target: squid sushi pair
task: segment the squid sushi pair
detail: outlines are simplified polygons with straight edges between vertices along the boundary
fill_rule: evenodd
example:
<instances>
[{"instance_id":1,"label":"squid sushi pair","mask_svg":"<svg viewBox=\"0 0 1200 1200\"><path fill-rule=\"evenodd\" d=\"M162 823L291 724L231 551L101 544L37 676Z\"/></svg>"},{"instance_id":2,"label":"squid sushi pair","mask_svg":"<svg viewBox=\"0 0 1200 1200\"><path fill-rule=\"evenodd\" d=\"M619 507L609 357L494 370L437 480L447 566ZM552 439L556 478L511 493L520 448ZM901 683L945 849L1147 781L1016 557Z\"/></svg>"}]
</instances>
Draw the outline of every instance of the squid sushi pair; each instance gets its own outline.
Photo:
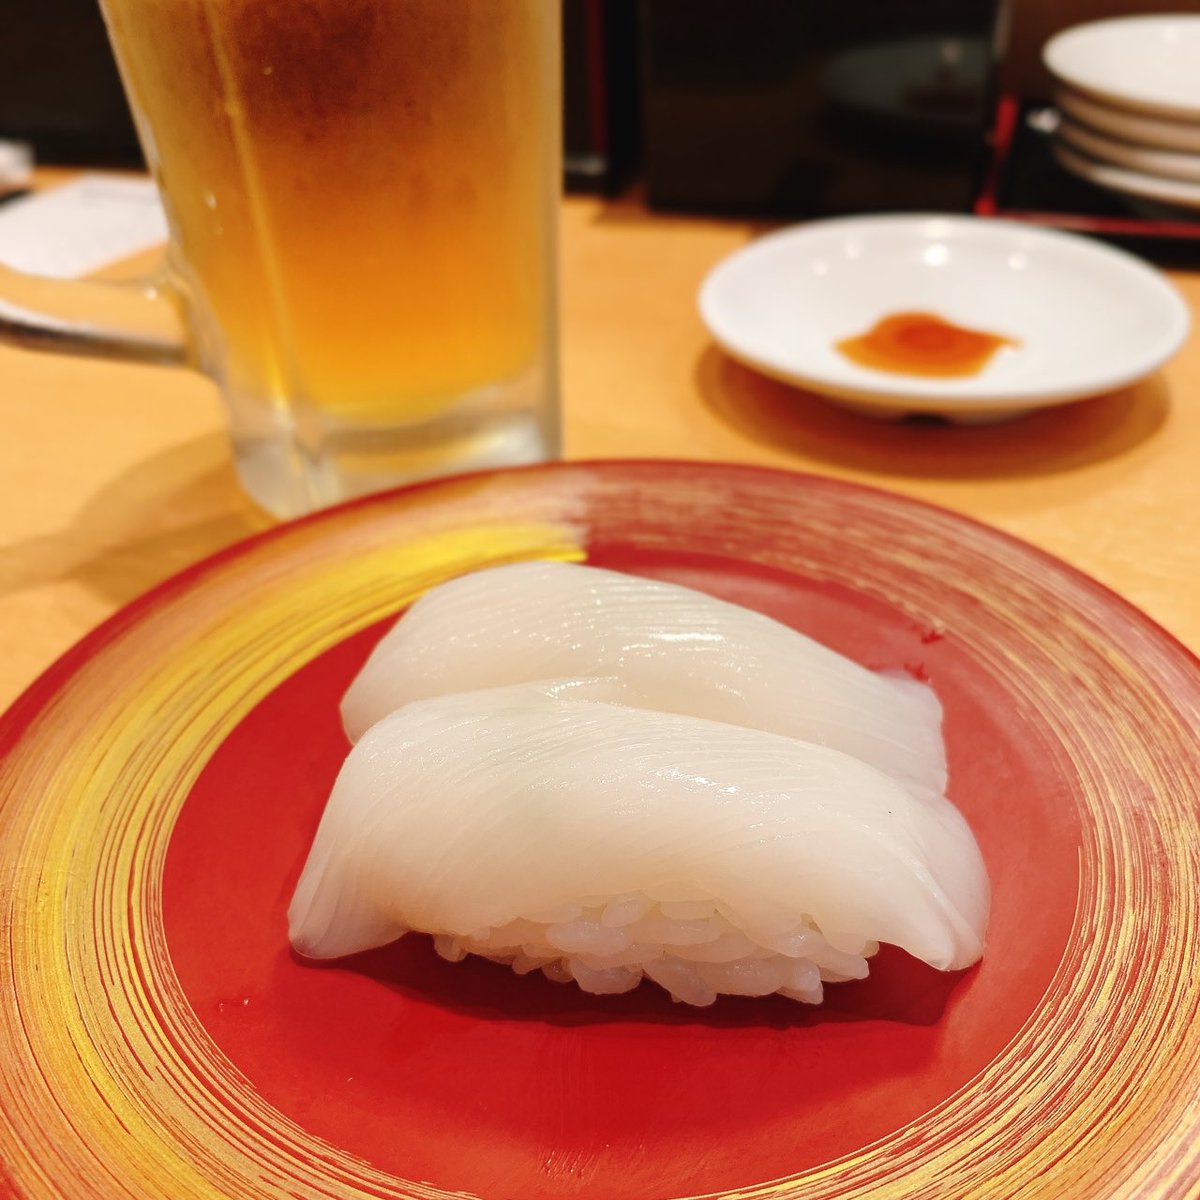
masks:
<instances>
[{"instance_id":1,"label":"squid sushi pair","mask_svg":"<svg viewBox=\"0 0 1200 1200\"><path fill-rule=\"evenodd\" d=\"M874 673L762 614L678 586L584 566L538 562L495 568L450 581L421 598L380 642L342 700L343 721L354 746L335 784L289 910L291 941L304 956L332 959L384 944L412 930L429 933L446 959L477 954L600 994L627 991L648 977L683 1002L704 1006L722 994L786 996L819 1004L825 983L864 977L879 943L891 943L942 971L967 967L981 956L990 898L984 864L967 822L945 796L946 770L939 702L929 687L906 676Z\"/></svg>"}]
</instances>

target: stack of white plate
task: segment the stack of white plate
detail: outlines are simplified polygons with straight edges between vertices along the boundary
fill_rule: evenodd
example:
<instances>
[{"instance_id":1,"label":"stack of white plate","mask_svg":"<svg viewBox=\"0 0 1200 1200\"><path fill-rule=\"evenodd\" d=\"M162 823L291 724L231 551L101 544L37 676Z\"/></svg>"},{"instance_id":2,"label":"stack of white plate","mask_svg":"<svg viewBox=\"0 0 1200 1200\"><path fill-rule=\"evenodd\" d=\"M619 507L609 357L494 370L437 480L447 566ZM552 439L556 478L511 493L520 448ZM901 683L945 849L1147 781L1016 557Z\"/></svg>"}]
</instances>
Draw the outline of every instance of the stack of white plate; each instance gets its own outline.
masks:
<instances>
[{"instance_id":1,"label":"stack of white plate","mask_svg":"<svg viewBox=\"0 0 1200 1200\"><path fill-rule=\"evenodd\" d=\"M1064 167L1091 182L1125 195L1200 211L1200 15L1163 15L1119 18L1080 25L1060 33L1048 42L1042 56L1056 83L1056 101L1060 115L1053 150Z\"/></svg>"}]
</instances>

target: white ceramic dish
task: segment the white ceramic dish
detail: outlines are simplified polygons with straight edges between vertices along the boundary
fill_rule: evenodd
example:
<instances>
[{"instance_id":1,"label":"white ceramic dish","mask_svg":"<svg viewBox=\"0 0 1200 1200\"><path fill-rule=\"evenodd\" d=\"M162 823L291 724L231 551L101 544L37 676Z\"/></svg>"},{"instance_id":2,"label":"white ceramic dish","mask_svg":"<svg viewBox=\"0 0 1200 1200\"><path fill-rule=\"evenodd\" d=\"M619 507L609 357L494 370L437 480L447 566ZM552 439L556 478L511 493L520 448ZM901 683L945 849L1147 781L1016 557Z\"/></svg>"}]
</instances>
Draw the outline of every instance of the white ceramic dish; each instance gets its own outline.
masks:
<instances>
[{"instance_id":1,"label":"white ceramic dish","mask_svg":"<svg viewBox=\"0 0 1200 1200\"><path fill-rule=\"evenodd\" d=\"M1107 164L1165 178L1200 184L1200 154L1188 154L1152 149L1105 136L1069 119L1062 119L1056 135L1069 146Z\"/></svg>"},{"instance_id":2,"label":"white ceramic dish","mask_svg":"<svg viewBox=\"0 0 1200 1200\"><path fill-rule=\"evenodd\" d=\"M1066 116L1095 130L1145 147L1200 154L1200 121L1174 120L1138 114L1091 99L1064 86L1056 90L1055 101L1058 107Z\"/></svg>"},{"instance_id":3,"label":"white ceramic dish","mask_svg":"<svg viewBox=\"0 0 1200 1200\"><path fill-rule=\"evenodd\" d=\"M765 374L878 417L931 412L964 423L1002 419L1032 409L1118 389L1150 373L1177 352L1189 329L1189 312L1174 288L1155 270L1133 256L1082 237L1004 221L958 216L895 215L843 218L788 228L759 239L720 262L705 279L699 294L700 313L714 339L734 358ZM999 351L979 374L954 378L935 378L870 369L845 358L834 343L866 331L883 316L901 311L932 311L953 322L1017 339L1020 345Z\"/></svg>"},{"instance_id":4,"label":"white ceramic dish","mask_svg":"<svg viewBox=\"0 0 1200 1200\"><path fill-rule=\"evenodd\" d=\"M1120 107L1180 119L1200 119L1200 13L1122 17L1075 26L1053 37L1043 49L1043 61L1053 76L1075 89Z\"/></svg>"},{"instance_id":5,"label":"white ceramic dish","mask_svg":"<svg viewBox=\"0 0 1200 1200\"><path fill-rule=\"evenodd\" d=\"M1116 192L1200 212L1200 184L1145 173L1100 162L1081 154L1057 140L1052 149L1058 161L1068 170L1087 181Z\"/></svg>"}]
</instances>

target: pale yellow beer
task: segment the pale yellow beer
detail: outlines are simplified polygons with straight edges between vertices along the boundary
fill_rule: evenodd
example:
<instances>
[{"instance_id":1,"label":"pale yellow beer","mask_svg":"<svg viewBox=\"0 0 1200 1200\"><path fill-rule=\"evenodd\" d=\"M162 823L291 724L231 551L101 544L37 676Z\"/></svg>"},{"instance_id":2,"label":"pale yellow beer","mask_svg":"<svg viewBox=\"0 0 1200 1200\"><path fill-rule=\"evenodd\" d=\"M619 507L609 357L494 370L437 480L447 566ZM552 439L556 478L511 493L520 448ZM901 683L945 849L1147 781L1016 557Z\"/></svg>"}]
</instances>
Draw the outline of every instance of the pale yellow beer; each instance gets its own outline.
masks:
<instances>
[{"instance_id":1,"label":"pale yellow beer","mask_svg":"<svg viewBox=\"0 0 1200 1200\"><path fill-rule=\"evenodd\" d=\"M436 415L498 381L515 380L539 365L553 318L552 180L557 159L558 45L553 0L102 0L121 70L172 225L172 271L189 313L201 365L223 386L237 415L256 405L285 409L299 422L327 419L353 426L412 424Z\"/></svg>"}]
</instances>

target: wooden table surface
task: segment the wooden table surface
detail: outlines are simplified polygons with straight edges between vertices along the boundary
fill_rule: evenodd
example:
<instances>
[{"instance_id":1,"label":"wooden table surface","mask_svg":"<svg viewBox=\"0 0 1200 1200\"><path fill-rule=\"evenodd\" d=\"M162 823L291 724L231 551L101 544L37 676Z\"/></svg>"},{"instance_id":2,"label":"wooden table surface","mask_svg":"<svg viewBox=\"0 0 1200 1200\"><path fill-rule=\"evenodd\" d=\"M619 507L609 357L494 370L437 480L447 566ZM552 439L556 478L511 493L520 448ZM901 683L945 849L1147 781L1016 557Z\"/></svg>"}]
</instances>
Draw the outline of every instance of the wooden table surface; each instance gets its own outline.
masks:
<instances>
[{"instance_id":1,"label":"wooden table surface","mask_svg":"<svg viewBox=\"0 0 1200 1200\"><path fill-rule=\"evenodd\" d=\"M1200 651L1200 329L1164 371L1134 388L992 427L965 429L922 424L886 424L851 415L738 367L712 346L695 312L695 291L712 264L762 230L748 223L651 215L634 202L572 198L563 205L564 407L567 457L671 457L755 463L850 478L936 502L1020 536L1089 573L1146 611L1195 651ZM113 364L0 347L0 707L5 706L68 646L118 608L166 576L270 523L239 491L232 469L219 397L212 383L186 370ZM1172 273L1172 278L1200 322L1200 274Z\"/></svg>"}]
</instances>

